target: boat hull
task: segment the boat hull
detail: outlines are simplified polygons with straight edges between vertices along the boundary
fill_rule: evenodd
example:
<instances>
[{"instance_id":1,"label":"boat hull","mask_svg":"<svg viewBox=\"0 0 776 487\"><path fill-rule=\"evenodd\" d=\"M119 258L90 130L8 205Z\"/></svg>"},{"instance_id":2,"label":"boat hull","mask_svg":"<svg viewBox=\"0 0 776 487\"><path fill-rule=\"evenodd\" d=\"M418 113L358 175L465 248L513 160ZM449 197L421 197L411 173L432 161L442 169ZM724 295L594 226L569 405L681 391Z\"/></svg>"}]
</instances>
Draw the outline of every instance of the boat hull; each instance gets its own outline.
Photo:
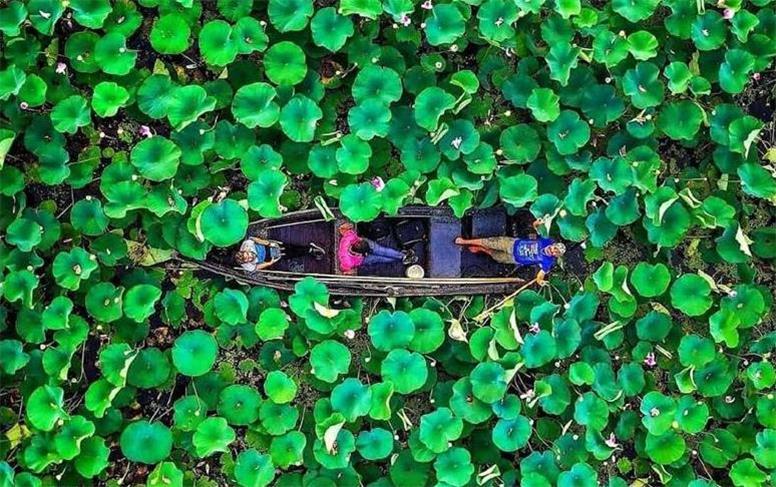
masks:
<instances>
[{"instance_id":1,"label":"boat hull","mask_svg":"<svg viewBox=\"0 0 776 487\"><path fill-rule=\"evenodd\" d=\"M261 220L250 225L249 234L290 244L306 246L312 241L327 251L324 259L307 256L290 259L283 259L270 269L249 273L226 262L195 262L195 266L204 271L247 285L265 286L290 292L298 282L310 276L325 284L332 295L349 296L392 297L503 294L512 292L526 282L527 274L519 275L515 267L496 263L484 254L472 254L453 243L457 235L492 236L483 233L506 235L506 214L501 210L487 210L487 215L470 214L462 220L455 217L449 208L439 207L410 206L401 209L397 215L384 217L374 222L359 225L359 234L395 248L412 248L427 274L422 278L409 278L404 275L404 266L400 263L382 265L374 268L360 268L357 276L340 273L336 260L336 250L339 239L338 227L347 221L337 209L333 210L333 218L325 219L317 209L289 213L278 219Z\"/></svg>"}]
</instances>

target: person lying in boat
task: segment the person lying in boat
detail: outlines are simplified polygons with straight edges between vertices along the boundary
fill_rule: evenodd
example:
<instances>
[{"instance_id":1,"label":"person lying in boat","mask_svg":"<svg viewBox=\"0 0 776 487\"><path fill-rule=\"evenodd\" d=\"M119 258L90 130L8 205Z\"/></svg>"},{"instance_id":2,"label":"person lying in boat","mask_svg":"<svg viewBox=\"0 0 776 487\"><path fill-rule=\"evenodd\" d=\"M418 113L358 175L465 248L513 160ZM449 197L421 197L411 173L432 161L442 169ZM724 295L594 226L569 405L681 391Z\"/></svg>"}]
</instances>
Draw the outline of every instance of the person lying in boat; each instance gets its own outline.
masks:
<instances>
[{"instance_id":1,"label":"person lying in boat","mask_svg":"<svg viewBox=\"0 0 776 487\"><path fill-rule=\"evenodd\" d=\"M507 264L514 264L519 266L530 265L538 265L540 268L536 276L536 280L540 285L544 284L546 275L556 263L557 258L562 256L566 250L565 245L550 238L538 237L536 233L531 233L528 239L523 239L505 236L484 238L466 239L460 237L456 238L455 243L467 247L469 251L486 253L497 262ZM535 231L542 224L542 220L536 220L533 225Z\"/></svg>"},{"instance_id":2,"label":"person lying in boat","mask_svg":"<svg viewBox=\"0 0 776 487\"><path fill-rule=\"evenodd\" d=\"M345 223L340 226L339 231L341 235L338 250L338 258L340 270L345 274L355 274L358 268L364 265L369 265L400 262L404 264L412 264L417 260L412 251L401 251L381 245L374 241L366 238L360 237L351 223Z\"/></svg>"},{"instance_id":3,"label":"person lying in boat","mask_svg":"<svg viewBox=\"0 0 776 487\"><path fill-rule=\"evenodd\" d=\"M325 251L313 242L306 246L302 245L286 244L280 242L267 240L257 237L248 237L241 245L235 256L235 260L246 272L255 272L263 269L267 269L283 258L287 258L291 259L303 257L310 255L319 260L325 255Z\"/></svg>"}]
</instances>

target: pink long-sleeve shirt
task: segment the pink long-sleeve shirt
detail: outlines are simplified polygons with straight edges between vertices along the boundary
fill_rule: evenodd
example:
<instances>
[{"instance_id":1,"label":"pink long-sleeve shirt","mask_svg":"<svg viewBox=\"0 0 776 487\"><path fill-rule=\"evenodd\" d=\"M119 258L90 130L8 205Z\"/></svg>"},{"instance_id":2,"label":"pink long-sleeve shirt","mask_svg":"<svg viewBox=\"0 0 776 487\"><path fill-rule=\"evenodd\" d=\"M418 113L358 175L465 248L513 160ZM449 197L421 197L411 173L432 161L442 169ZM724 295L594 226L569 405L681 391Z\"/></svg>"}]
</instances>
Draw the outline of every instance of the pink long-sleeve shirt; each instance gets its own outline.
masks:
<instances>
[{"instance_id":1,"label":"pink long-sleeve shirt","mask_svg":"<svg viewBox=\"0 0 776 487\"><path fill-rule=\"evenodd\" d=\"M338 249L338 258L341 271L347 273L359 267L363 262L364 256L358 254L354 254L351 250L352 245L353 245L361 239L354 230L349 230L341 236Z\"/></svg>"}]
</instances>

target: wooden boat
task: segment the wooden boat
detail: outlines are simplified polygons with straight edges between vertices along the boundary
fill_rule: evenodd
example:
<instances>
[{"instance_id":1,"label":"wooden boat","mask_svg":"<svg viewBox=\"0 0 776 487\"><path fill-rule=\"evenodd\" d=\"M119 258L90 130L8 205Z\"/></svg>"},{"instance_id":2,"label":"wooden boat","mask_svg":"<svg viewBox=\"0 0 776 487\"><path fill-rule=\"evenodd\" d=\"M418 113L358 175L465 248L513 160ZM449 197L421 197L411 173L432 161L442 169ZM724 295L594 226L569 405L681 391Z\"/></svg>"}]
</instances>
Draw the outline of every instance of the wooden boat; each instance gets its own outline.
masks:
<instances>
[{"instance_id":1,"label":"wooden boat","mask_svg":"<svg viewBox=\"0 0 776 487\"><path fill-rule=\"evenodd\" d=\"M454 243L455 238L461 235L479 237L514 234L515 217L511 217L501 208L470 211L461 219L456 218L448 207L409 206L402 209L394 216L383 216L374 221L356 225L359 235L372 239L383 245L398 249L412 249L424 271L424 278L406 277L406 266L400 263L381 264L361 267L356 275L345 275L339 269L336 257L340 234L338 228L348 220L335 208L327 220L319 210L308 210L289 213L279 218L258 221L249 226L249 235L297 245L308 245L311 241L326 250L325 257L316 259L312 256L281 260L271 268L252 273L245 272L231 261L232 254L222 254L219 262L195 262L196 268L236 280L242 283L292 291L296 283L310 275L325 284L332 295L387 296L391 297L496 294L512 293L535 271L526 269L519 276L517 267L497 263L486 255L470 252Z\"/></svg>"}]
</instances>

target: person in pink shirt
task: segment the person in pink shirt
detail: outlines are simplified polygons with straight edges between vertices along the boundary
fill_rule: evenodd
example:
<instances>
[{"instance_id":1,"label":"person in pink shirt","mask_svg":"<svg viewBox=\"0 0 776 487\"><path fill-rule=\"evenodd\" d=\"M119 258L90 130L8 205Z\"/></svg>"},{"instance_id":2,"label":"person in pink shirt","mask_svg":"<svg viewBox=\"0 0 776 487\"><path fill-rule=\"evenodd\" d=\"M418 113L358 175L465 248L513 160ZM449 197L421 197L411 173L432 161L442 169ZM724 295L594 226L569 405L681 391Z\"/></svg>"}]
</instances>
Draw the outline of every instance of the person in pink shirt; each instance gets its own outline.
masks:
<instances>
[{"instance_id":1,"label":"person in pink shirt","mask_svg":"<svg viewBox=\"0 0 776 487\"><path fill-rule=\"evenodd\" d=\"M340 270L345 274L355 274L358 268L364 265L371 265L385 263L401 262L405 264L413 263L415 256L411 251L401 251L383 246L369 239L363 238L358 235L353 225L348 222L340 226L339 231L341 236L338 248L338 258Z\"/></svg>"}]
</instances>

